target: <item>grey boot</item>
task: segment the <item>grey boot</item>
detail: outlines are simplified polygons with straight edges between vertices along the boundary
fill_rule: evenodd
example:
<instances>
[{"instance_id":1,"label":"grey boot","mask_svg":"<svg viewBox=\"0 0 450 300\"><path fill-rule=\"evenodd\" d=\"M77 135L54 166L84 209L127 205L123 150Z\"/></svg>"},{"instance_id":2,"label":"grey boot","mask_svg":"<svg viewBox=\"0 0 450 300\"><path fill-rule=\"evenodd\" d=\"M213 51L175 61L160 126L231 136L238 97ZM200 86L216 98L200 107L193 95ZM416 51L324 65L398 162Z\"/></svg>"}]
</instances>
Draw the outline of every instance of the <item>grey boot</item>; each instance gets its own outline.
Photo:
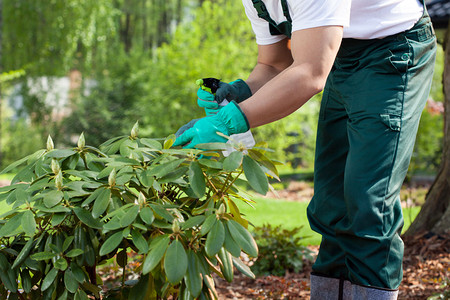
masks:
<instances>
[{"instance_id":1,"label":"grey boot","mask_svg":"<svg viewBox=\"0 0 450 300\"><path fill-rule=\"evenodd\" d=\"M310 300L352 300L352 286L350 282L346 280L316 275L311 274L310 278L311 294Z\"/></svg>"},{"instance_id":2,"label":"grey boot","mask_svg":"<svg viewBox=\"0 0 450 300\"><path fill-rule=\"evenodd\" d=\"M352 287L352 296L353 296L352 300L396 300L398 296L398 290L381 289L377 288L361 286L359 285L353 284Z\"/></svg>"}]
</instances>

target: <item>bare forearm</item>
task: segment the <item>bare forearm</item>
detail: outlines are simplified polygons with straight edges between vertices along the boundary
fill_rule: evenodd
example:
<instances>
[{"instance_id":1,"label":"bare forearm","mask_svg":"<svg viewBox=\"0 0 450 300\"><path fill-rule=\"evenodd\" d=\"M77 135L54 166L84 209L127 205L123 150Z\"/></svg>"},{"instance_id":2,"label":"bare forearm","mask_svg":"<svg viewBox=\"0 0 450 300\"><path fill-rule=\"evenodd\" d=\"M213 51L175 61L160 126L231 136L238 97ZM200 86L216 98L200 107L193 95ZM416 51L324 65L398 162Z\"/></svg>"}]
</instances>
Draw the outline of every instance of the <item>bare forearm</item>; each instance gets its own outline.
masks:
<instances>
[{"instance_id":1,"label":"bare forearm","mask_svg":"<svg viewBox=\"0 0 450 300\"><path fill-rule=\"evenodd\" d=\"M254 94L262 87L268 82L278 75L279 75L282 70L276 69L276 68L266 64L258 63L253 70L246 81L247 85L251 88L252 94Z\"/></svg>"},{"instance_id":2,"label":"bare forearm","mask_svg":"<svg viewBox=\"0 0 450 300\"><path fill-rule=\"evenodd\" d=\"M258 60L256 65L246 81L252 92L254 94L263 86L291 65L293 61L292 55L288 45L288 39L285 39L275 44L262 46L258 46Z\"/></svg>"},{"instance_id":3,"label":"bare forearm","mask_svg":"<svg viewBox=\"0 0 450 300\"><path fill-rule=\"evenodd\" d=\"M297 67L290 67L275 77L262 87L251 97L239 105L245 114L252 128L260 126L280 119L292 113L299 108L313 96L322 90L325 79L320 77L312 78L305 68Z\"/></svg>"},{"instance_id":4,"label":"bare forearm","mask_svg":"<svg viewBox=\"0 0 450 300\"><path fill-rule=\"evenodd\" d=\"M275 121L284 117L292 113L304 104L314 95L322 90L324 86L340 44L342 36L342 28L337 26L327 26L297 31L293 33L291 42L292 46L292 56L293 60L292 64L277 75L273 77L265 84L258 89L252 96L239 105L250 123L250 127L255 127ZM269 53L273 57L278 55Z\"/></svg>"}]
</instances>

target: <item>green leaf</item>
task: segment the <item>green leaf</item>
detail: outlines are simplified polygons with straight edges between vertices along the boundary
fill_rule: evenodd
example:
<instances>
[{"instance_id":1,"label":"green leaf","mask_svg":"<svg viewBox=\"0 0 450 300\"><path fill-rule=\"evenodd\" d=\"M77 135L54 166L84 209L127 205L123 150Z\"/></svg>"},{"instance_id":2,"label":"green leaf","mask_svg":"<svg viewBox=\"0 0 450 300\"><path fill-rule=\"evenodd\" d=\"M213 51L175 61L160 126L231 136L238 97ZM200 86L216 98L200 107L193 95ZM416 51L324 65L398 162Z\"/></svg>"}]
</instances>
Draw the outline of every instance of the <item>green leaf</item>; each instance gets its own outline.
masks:
<instances>
[{"instance_id":1,"label":"green leaf","mask_svg":"<svg viewBox=\"0 0 450 300\"><path fill-rule=\"evenodd\" d=\"M221 169L223 168L223 164L221 162L211 159L207 159L203 158L197 161L199 162L199 163L207 167L215 169Z\"/></svg>"},{"instance_id":2,"label":"green leaf","mask_svg":"<svg viewBox=\"0 0 450 300\"><path fill-rule=\"evenodd\" d=\"M59 259L55 261L54 266L55 268L59 270L64 271L68 268L68 264L67 260L63 258L59 258Z\"/></svg>"},{"instance_id":3,"label":"green leaf","mask_svg":"<svg viewBox=\"0 0 450 300\"><path fill-rule=\"evenodd\" d=\"M111 166L109 166L105 168L101 171L100 172L97 176L96 178L99 179L106 177L108 177L113 169L115 168Z\"/></svg>"},{"instance_id":4,"label":"green leaf","mask_svg":"<svg viewBox=\"0 0 450 300\"><path fill-rule=\"evenodd\" d=\"M197 144L195 147L199 149L206 150L227 150L231 147L228 144L224 143L220 143L216 142L218 143L207 143Z\"/></svg>"},{"instance_id":5,"label":"green leaf","mask_svg":"<svg viewBox=\"0 0 450 300\"><path fill-rule=\"evenodd\" d=\"M257 257L258 253L258 250L257 245L252 236L242 225L233 220L230 220L226 222L226 223L231 234L233 238L243 251L253 257Z\"/></svg>"},{"instance_id":6,"label":"green leaf","mask_svg":"<svg viewBox=\"0 0 450 300\"><path fill-rule=\"evenodd\" d=\"M205 245L205 250L206 254L210 257L214 256L219 252L223 245L225 237L225 234L224 227L221 221L217 221L214 225L211 230L208 234Z\"/></svg>"},{"instance_id":7,"label":"green leaf","mask_svg":"<svg viewBox=\"0 0 450 300\"><path fill-rule=\"evenodd\" d=\"M187 272L185 276L185 282L187 287L191 293L193 297L197 298L200 294L201 293L203 280L202 280L200 268L199 264L200 264L196 256L191 249L188 249L187 253L188 257L188 265Z\"/></svg>"},{"instance_id":8,"label":"green leaf","mask_svg":"<svg viewBox=\"0 0 450 300\"><path fill-rule=\"evenodd\" d=\"M57 255L57 254L51 252L43 251L44 252L39 252L34 254L30 256L31 258L37 261L47 260L51 259Z\"/></svg>"},{"instance_id":9,"label":"green leaf","mask_svg":"<svg viewBox=\"0 0 450 300\"><path fill-rule=\"evenodd\" d=\"M12 269L14 269L25 261L25 260L29 255L30 252L33 247L33 242L35 241L31 237L23 247L18 255L15 260L11 268Z\"/></svg>"},{"instance_id":10,"label":"green leaf","mask_svg":"<svg viewBox=\"0 0 450 300\"><path fill-rule=\"evenodd\" d=\"M115 216L107 223L103 225L103 229L110 231L114 230L122 228L121 227L120 220L118 216Z\"/></svg>"},{"instance_id":11,"label":"green leaf","mask_svg":"<svg viewBox=\"0 0 450 300\"><path fill-rule=\"evenodd\" d=\"M86 278L86 274L85 273L81 267L77 265L75 261L72 261L70 265L70 267L75 278L79 283L83 283L84 282Z\"/></svg>"},{"instance_id":12,"label":"green leaf","mask_svg":"<svg viewBox=\"0 0 450 300\"><path fill-rule=\"evenodd\" d=\"M104 189L99 195L95 201L93 207L92 211L92 215L94 218L98 218L101 214L103 214L109 205L109 203L111 196L111 190L109 189Z\"/></svg>"},{"instance_id":13,"label":"green leaf","mask_svg":"<svg viewBox=\"0 0 450 300\"><path fill-rule=\"evenodd\" d=\"M89 300L88 296L87 295L82 289L78 289L76 293L75 292L74 300Z\"/></svg>"},{"instance_id":14,"label":"green leaf","mask_svg":"<svg viewBox=\"0 0 450 300\"><path fill-rule=\"evenodd\" d=\"M164 261L164 267L166 275L170 283L174 285L180 282L183 278L186 273L188 264L187 255L185 250L181 242L177 240L174 240L167 249Z\"/></svg>"},{"instance_id":15,"label":"green leaf","mask_svg":"<svg viewBox=\"0 0 450 300\"><path fill-rule=\"evenodd\" d=\"M85 252L81 249L75 248L77 249L73 249L66 253L66 256L72 258L80 255L84 253Z\"/></svg>"},{"instance_id":16,"label":"green leaf","mask_svg":"<svg viewBox=\"0 0 450 300\"><path fill-rule=\"evenodd\" d=\"M23 158L13 163L8 166L2 171L1 170L0 175L3 174L5 174L9 172L25 162L30 160L34 160L39 158L44 152L45 154L45 150L39 150L34 153Z\"/></svg>"},{"instance_id":17,"label":"green leaf","mask_svg":"<svg viewBox=\"0 0 450 300\"><path fill-rule=\"evenodd\" d=\"M66 158L76 153L75 151L68 149L56 149L49 152L45 155L46 157L55 158Z\"/></svg>"},{"instance_id":18,"label":"green leaf","mask_svg":"<svg viewBox=\"0 0 450 300\"><path fill-rule=\"evenodd\" d=\"M100 229L102 228L102 224L98 219L94 219L94 218L91 213L87 210L83 208L79 207L74 207L73 210L75 214L80 220L82 222L91 228Z\"/></svg>"},{"instance_id":19,"label":"green leaf","mask_svg":"<svg viewBox=\"0 0 450 300\"><path fill-rule=\"evenodd\" d=\"M125 216L125 210L137 204L133 203L129 203L124 205L119 208L112 211L110 211L99 221L103 222L109 219L111 219L117 215L117 219L118 217L120 219L124 214Z\"/></svg>"},{"instance_id":20,"label":"green leaf","mask_svg":"<svg viewBox=\"0 0 450 300\"><path fill-rule=\"evenodd\" d=\"M204 222L206 217L203 215L198 215L200 216L195 216L190 218L185 222L181 224L182 229L185 230L194 227L198 226Z\"/></svg>"},{"instance_id":21,"label":"green leaf","mask_svg":"<svg viewBox=\"0 0 450 300\"><path fill-rule=\"evenodd\" d=\"M18 228L21 224L22 214L17 214L8 220L0 229L0 238L12 235Z\"/></svg>"},{"instance_id":22,"label":"green leaf","mask_svg":"<svg viewBox=\"0 0 450 300\"><path fill-rule=\"evenodd\" d=\"M133 223L138 215L139 213L139 206L137 205L135 205L129 209L121 219L121 227L125 227Z\"/></svg>"},{"instance_id":23,"label":"green leaf","mask_svg":"<svg viewBox=\"0 0 450 300\"><path fill-rule=\"evenodd\" d=\"M166 163L158 165L149 170L149 175L151 176L155 176L159 178L164 176L174 171L179 165L185 161L185 160L186 159L182 158L180 159L176 159Z\"/></svg>"},{"instance_id":24,"label":"green leaf","mask_svg":"<svg viewBox=\"0 0 450 300\"><path fill-rule=\"evenodd\" d=\"M72 269L67 269L64 273L64 282L65 286L70 293L76 293L79 285L78 282L74 276L71 270Z\"/></svg>"},{"instance_id":25,"label":"green leaf","mask_svg":"<svg viewBox=\"0 0 450 300\"><path fill-rule=\"evenodd\" d=\"M0 252L0 273L4 272L10 268L10 265L5 255L4 254Z\"/></svg>"},{"instance_id":26,"label":"green leaf","mask_svg":"<svg viewBox=\"0 0 450 300\"><path fill-rule=\"evenodd\" d=\"M88 205L92 202L97 199L97 198L104 190L104 188L98 188L91 194L86 199L81 205L83 207L87 206Z\"/></svg>"},{"instance_id":27,"label":"green leaf","mask_svg":"<svg viewBox=\"0 0 450 300\"><path fill-rule=\"evenodd\" d=\"M30 236L34 236L36 229L36 222L34 216L34 215L31 210L28 210L23 213L23 214L21 222L22 227L26 235Z\"/></svg>"},{"instance_id":28,"label":"green leaf","mask_svg":"<svg viewBox=\"0 0 450 300\"><path fill-rule=\"evenodd\" d=\"M20 272L21 278L22 286L24 290L26 293L30 293L31 289L32 289L32 285L30 273L28 269L24 269Z\"/></svg>"},{"instance_id":29,"label":"green leaf","mask_svg":"<svg viewBox=\"0 0 450 300\"><path fill-rule=\"evenodd\" d=\"M143 185L148 188L149 187L151 187L154 181L154 179L151 175L149 170L143 170L142 172L138 173L138 178L139 180L142 184Z\"/></svg>"},{"instance_id":30,"label":"green leaf","mask_svg":"<svg viewBox=\"0 0 450 300\"><path fill-rule=\"evenodd\" d=\"M212 214L207 217L205 221L202 225L200 231L200 233L202 236L207 234L211 229L213 227L217 220L217 216L214 214Z\"/></svg>"},{"instance_id":31,"label":"green leaf","mask_svg":"<svg viewBox=\"0 0 450 300\"><path fill-rule=\"evenodd\" d=\"M201 168L198 162L194 161L190 164L188 175L189 177L190 186L198 198L202 198L204 196L206 188L205 177Z\"/></svg>"},{"instance_id":32,"label":"green leaf","mask_svg":"<svg viewBox=\"0 0 450 300\"><path fill-rule=\"evenodd\" d=\"M153 210L154 210L156 214L170 222L172 222L174 218L161 204L157 203L151 203L150 205Z\"/></svg>"},{"instance_id":33,"label":"green leaf","mask_svg":"<svg viewBox=\"0 0 450 300\"><path fill-rule=\"evenodd\" d=\"M158 240L154 246L151 245L151 249L144 261L142 270L144 274L148 274L150 272L158 265L167 249L170 241L170 239L168 235L164 236Z\"/></svg>"},{"instance_id":34,"label":"green leaf","mask_svg":"<svg viewBox=\"0 0 450 300\"><path fill-rule=\"evenodd\" d=\"M43 280L42 283L41 287L41 291L44 291L50 287L56 278L58 274L58 270L56 268L52 268L47 274Z\"/></svg>"},{"instance_id":35,"label":"green leaf","mask_svg":"<svg viewBox=\"0 0 450 300\"><path fill-rule=\"evenodd\" d=\"M223 168L226 170L231 172L232 171L236 170L241 164L244 156L242 152L238 151L233 151L229 156L224 159L223 164Z\"/></svg>"},{"instance_id":36,"label":"green leaf","mask_svg":"<svg viewBox=\"0 0 450 300\"><path fill-rule=\"evenodd\" d=\"M162 150L162 146L161 143L156 140L145 138L143 138L139 140L142 144L152 149L153 150Z\"/></svg>"},{"instance_id":37,"label":"green leaf","mask_svg":"<svg viewBox=\"0 0 450 300\"><path fill-rule=\"evenodd\" d=\"M249 267L242 262L239 258L233 257L232 256L233 264L240 272L249 277L253 279L255 279L256 278L254 274Z\"/></svg>"},{"instance_id":38,"label":"green leaf","mask_svg":"<svg viewBox=\"0 0 450 300\"><path fill-rule=\"evenodd\" d=\"M17 282L15 279L15 270L9 269L8 270L4 272L0 272L0 279L2 283L3 283L7 290L11 291L12 293L16 293L18 288Z\"/></svg>"},{"instance_id":39,"label":"green leaf","mask_svg":"<svg viewBox=\"0 0 450 300\"><path fill-rule=\"evenodd\" d=\"M220 267L221 270L224 277L227 281L231 283L233 280L233 268L232 257L230 253L223 248L221 248L218 254L219 257L221 262Z\"/></svg>"},{"instance_id":40,"label":"green leaf","mask_svg":"<svg viewBox=\"0 0 450 300\"><path fill-rule=\"evenodd\" d=\"M228 226L224 226L225 228L225 236L224 245L225 249L229 251L234 257L240 257L241 252L241 248L240 247L232 237L230 232L228 228Z\"/></svg>"},{"instance_id":41,"label":"green leaf","mask_svg":"<svg viewBox=\"0 0 450 300\"><path fill-rule=\"evenodd\" d=\"M63 192L58 190L53 190L49 192L48 192L43 195L43 201L44 205L48 208L51 208L58 204L63 198Z\"/></svg>"},{"instance_id":42,"label":"green leaf","mask_svg":"<svg viewBox=\"0 0 450 300\"><path fill-rule=\"evenodd\" d=\"M268 192L268 180L260 165L248 156L244 156L243 163L243 167L244 173L251 187L257 192L264 195Z\"/></svg>"},{"instance_id":43,"label":"green leaf","mask_svg":"<svg viewBox=\"0 0 450 300\"><path fill-rule=\"evenodd\" d=\"M69 236L64 240L62 248L62 252L65 252L69 247L72 243L74 239L74 236Z\"/></svg>"},{"instance_id":44,"label":"green leaf","mask_svg":"<svg viewBox=\"0 0 450 300\"><path fill-rule=\"evenodd\" d=\"M138 230L134 229L133 228L132 235L132 240L135 246L139 249L140 253L147 253L149 249L148 248L148 244L144 237L143 236Z\"/></svg>"},{"instance_id":45,"label":"green leaf","mask_svg":"<svg viewBox=\"0 0 450 300\"><path fill-rule=\"evenodd\" d=\"M136 141L134 140L128 139L124 141L123 141L121 145L120 146L120 150L119 150L122 157L130 157L131 152L138 146Z\"/></svg>"},{"instance_id":46,"label":"green leaf","mask_svg":"<svg viewBox=\"0 0 450 300\"><path fill-rule=\"evenodd\" d=\"M261 151L253 149L249 149L248 152L251 158L252 158L257 161L268 170L268 174L279 180L280 180L279 176L278 171L274 163L261 152Z\"/></svg>"},{"instance_id":47,"label":"green leaf","mask_svg":"<svg viewBox=\"0 0 450 300\"><path fill-rule=\"evenodd\" d=\"M150 225L152 224L155 218L152 210L150 207L146 206L147 207L142 208L139 214L140 214L141 219L147 224Z\"/></svg>"},{"instance_id":48,"label":"green leaf","mask_svg":"<svg viewBox=\"0 0 450 300\"><path fill-rule=\"evenodd\" d=\"M172 134L168 136L164 142L164 149L168 149L171 148L176 139L175 135L173 134Z\"/></svg>"},{"instance_id":49,"label":"green leaf","mask_svg":"<svg viewBox=\"0 0 450 300\"><path fill-rule=\"evenodd\" d=\"M108 254L117 248L123 240L122 231L119 231L110 236L103 244L100 249L100 256L102 256Z\"/></svg>"}]
</instances>

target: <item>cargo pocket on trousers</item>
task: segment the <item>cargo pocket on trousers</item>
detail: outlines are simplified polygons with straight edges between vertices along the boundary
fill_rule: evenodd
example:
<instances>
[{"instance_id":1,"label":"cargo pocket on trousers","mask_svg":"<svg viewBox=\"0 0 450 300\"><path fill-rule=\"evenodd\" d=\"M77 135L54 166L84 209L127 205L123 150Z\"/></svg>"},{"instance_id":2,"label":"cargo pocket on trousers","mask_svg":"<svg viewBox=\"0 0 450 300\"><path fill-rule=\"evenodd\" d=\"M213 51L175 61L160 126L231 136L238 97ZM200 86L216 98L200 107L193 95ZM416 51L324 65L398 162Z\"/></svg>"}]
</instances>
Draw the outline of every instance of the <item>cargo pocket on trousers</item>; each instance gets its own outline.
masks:
<instances>
[{"instance_id":1,"label":"cargo pocket on trousers","mask_svg":"<svg viewBox=\"0 0 450 300\"><path fill-rule=\"evenodd\" d=\"M401 129L401 118L399 115L391 114L380 114L381 119L384 124L390 129L393 131L400 131Z\"/></svg>"},{"instance_id":2,"label":"cargo pocket on trousers","mask_svg":"<svg viewBox=\"0 0 450 300\"><path fill-rule=\"evenodd\" d=\"M389 58L389 60L392 66L401 74L403 74L408 70L409 64L411 60L411 54L409 53L396 50L392 50L390 51L391 55Z\"/></svg>"}]
</instances>

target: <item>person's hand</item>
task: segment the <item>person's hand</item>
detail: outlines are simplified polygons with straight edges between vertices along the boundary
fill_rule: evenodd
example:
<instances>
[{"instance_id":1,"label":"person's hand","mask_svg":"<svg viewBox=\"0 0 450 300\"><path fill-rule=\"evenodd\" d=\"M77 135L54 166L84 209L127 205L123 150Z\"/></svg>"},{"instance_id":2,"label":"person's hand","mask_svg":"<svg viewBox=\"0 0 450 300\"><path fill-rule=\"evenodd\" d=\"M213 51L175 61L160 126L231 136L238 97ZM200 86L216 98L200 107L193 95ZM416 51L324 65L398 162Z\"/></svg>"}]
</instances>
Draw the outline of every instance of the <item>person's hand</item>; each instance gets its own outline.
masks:
<instances>
[{"instance_id":1,"label":"person's hand","mask_svg":"<svg viewBox=\"0 0 450 300\"><path fill-rule=\"evenodd\" d=\"M207 116L211 115L215 115L221 108L220 103L222 103L225 99L231 102L233 100L239 103L249 98L252 94L250 89L244 80L239 79L229 83L220 82L219 87L214 95L200 88L198 89L197 94L198 98L197 102L199 106L204 108Z\"/></svg>"},{"instance_id":2,"label":"person's hand","mask_svg":"<svg viewBox=\"0 0 450 300\"><path fill-rule=\"evenodd\" d=\"M246 82L241 79L238 79L230 83L220 82L219 87L216 92L215 99L219 104L226 99L231 102L232 101L239 103L243 101L252 96L252 92Z\"/></svg>"},{"instance_id":3,"label":"person's hand","mask_svg":"<svg viewBox=\"0 0 450 300\"><path fill-rule=\"evenodd\" d=\"M183 148L193 148L198 144L216 142L221 142L225 143L228 139L216 133L219 132L227 136L247 131L249 127L248 121L236 102L232 101L220 110L217 114L205 117L195 122L194 126L187 130L177 138L173 146L183 146Z\"/></svg>"}]
</instances>

